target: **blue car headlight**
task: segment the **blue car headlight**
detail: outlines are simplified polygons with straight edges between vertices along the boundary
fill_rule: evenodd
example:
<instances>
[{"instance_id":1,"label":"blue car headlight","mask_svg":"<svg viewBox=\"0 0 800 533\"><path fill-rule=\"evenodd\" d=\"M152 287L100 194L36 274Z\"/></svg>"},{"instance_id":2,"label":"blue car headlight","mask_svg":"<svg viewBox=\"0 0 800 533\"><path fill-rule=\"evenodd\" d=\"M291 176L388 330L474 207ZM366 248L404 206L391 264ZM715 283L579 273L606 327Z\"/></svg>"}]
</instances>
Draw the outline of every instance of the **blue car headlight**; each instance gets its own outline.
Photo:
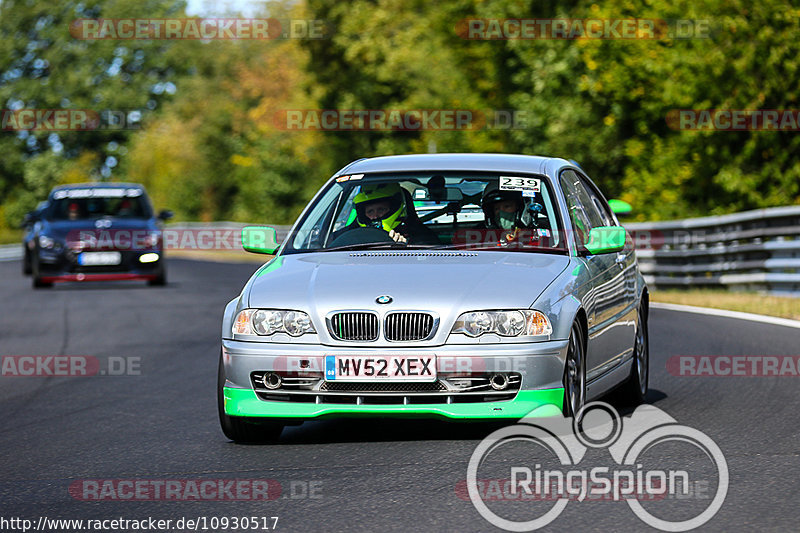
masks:
<instances>
[{"instance_id":1,"label":"blue car headlight","mask_svg":"<svg viewBox=\"0 0 800 533\"><path fill-rule=\"evenodd\" d=\"M40 248L47 249L51 249L55 247L56 243L55 239L41 234L38 238L38 241Z\"/></svg>"}]
</instances>

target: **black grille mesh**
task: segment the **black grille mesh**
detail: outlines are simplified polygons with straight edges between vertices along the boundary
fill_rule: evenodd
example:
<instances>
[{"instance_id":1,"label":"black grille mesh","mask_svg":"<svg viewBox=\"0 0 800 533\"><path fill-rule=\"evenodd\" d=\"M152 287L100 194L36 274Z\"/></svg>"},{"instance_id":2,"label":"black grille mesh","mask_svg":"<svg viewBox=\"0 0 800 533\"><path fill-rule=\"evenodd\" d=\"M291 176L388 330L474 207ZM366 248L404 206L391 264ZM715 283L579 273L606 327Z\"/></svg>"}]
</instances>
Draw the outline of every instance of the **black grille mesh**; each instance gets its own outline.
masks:
<instances>
[{"instance_id":1,"label":"black grille mesh","mask_svg":"<svg viewBox=\"0 0 800 533\"><path fill-rule=\"evenodd\" d=\"M407 392L435 392L447 390L441 382L437 381L435 382L413 383L406 382L400 383L385 383L365 382L361 383L351 382L324 382L320 388L321 391L356 392L396 392L400 393Z\"/></svg>"}]
</instances>

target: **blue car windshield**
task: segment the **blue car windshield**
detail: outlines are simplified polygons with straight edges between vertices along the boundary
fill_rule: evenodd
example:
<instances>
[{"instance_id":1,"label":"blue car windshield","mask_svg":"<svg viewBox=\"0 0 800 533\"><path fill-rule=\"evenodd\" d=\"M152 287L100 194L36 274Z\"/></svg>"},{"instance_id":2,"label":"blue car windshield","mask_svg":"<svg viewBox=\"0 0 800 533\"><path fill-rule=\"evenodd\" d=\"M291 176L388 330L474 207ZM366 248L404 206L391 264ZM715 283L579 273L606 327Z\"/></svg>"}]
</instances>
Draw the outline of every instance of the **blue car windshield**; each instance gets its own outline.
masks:
<instances>
[{"instance_id":1,"label":"blue car windshield","mask_svg":"<svg viewBox=\"0 0 800 533\"><path fill-rule=\"evenodd\" d=\"M106 217L127 218L150 218L152 213L149 203L141 190L119 194L113 193L118 189L75 189L56 191L48 209L48 219L53 220L72 220L93 219Z\"/></svg>"},{"instance_id":2,"label":"blue car windshield","mask_svg":"<svg viewBox=\"0 0 800 533\"><path fill-rule=\"evenodd\" d=\"M506 174L451 172L341 175L323 191L309 208L294 233L290 235L283 253L372 248L443 248L567 253L564 234L549 181L546 177L530 174Z\"/></svg>"}]
</instances>

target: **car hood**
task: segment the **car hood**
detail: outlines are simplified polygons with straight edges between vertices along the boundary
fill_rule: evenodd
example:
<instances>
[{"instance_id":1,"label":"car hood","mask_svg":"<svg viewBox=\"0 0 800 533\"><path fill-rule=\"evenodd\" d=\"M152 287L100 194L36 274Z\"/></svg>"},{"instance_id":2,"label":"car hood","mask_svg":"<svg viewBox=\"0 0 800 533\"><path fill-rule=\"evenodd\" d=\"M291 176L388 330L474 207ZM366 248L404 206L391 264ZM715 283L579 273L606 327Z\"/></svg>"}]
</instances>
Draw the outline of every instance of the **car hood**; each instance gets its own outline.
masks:
<instances>
[{"instance_id":1,"label":"car hood","mask_svg":"<svg viewBox=\"0 0 800 533\"><path fill-rule=\"evenodd\" d=\"M380 312L395 310L429 310L438 313L442 319L452 321L465 310L528 308L544 290L570 264L567 256L524 252L370 251L366 252L326 252L279 256L258 271L249 285L247 297L243 303L253 308L278 308L304 310L320 318L334 310L357 309L374 309ZM376 297L389 295L393 301L386 305L376 304Z\"/></svg>"}]
</instances>

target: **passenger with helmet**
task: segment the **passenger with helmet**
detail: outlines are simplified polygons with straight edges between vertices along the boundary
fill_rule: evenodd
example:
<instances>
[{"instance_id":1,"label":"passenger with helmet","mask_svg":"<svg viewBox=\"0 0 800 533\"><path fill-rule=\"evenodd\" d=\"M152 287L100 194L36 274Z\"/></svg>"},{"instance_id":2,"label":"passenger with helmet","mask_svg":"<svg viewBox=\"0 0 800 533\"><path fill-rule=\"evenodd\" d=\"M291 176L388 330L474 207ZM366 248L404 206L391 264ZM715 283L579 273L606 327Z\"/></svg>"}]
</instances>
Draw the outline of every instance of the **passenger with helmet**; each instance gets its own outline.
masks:
<instances>
[{"instance_id":1,"label":"passenger with helmet","mask_svg":"<svg viewBox=\"0 0 800 533\"><path fill-rule=\"evenodd\" d=\"M353 223L341 231L369 227L385 230L391 239L398 243L421 244L441 244L433 231L422 223L417 216L412 204L407 199L404 189L397 183L384 183L382 184L367 184L362 186L360 191L354 198L356 217Z\"/></svg>"},{"instance_id":2,"label":"passenger with helmet","mask_svg":"<svg viewBox=\"0 0 800 533\"><path fill-rule=\"evenodd\" d=\"M502 190L495 184L491 184L486 187L482 196L481 205L485 218L487 229L501 229L499 241L503 244L507 244L516 241L520 242L521 231L528 244L538 241L539 235L535 218L536 213L542 210L541 204L534 202L526 203L521 190Z\"/></svg>"}]
</instances>

